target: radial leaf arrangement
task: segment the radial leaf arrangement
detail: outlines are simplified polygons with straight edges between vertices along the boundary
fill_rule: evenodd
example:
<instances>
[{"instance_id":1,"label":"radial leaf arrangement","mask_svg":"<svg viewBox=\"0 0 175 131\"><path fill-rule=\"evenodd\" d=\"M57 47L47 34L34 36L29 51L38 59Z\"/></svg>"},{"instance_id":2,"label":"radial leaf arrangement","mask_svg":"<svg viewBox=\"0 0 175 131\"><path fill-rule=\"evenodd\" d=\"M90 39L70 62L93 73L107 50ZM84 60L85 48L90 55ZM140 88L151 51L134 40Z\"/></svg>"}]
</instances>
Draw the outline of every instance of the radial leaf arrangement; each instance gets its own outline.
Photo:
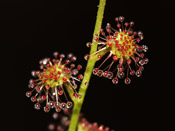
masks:
<instances>
[{"instance_id":1,"label":"radial leaf arrangement","mask_svg":"<svg viewBox=\"0 0 175 131\"><path fill-rule=\"evenodd\" d=\"M76 90L77 86L76 81L80 81L83 77L82 74L78 75L79 71L82 67L83 66L79 65L75 68L75 66L72 62L76 61L76 57L72 54L68 54L66 60L64 54L58 54L58 52L54 52L54 54L53 54L55 58L51 60L50 58L45 58L41 60L40 61L40 69L43 71L33 71L31 72L32 76L36 78L37 79L33 79L29 80L29 86L28 86L31 90L27 92L26 93L27 98L28 97L32 96L31 99L32 102L36 102L34 106L35 108L39 110L41 106L41 103L46 102L44 109L45 112L49 112L50 108L54 108L58 112L62 110L60 109L71 108L73 104L69 99L70 98L65 95L69 93L65 91L68 87L70 89L73 94L71 95L75 98L81 98L81 97L77 92Z\"/></svg>"},{"instance_id":2,"label":"radial leaf arrangement","mask_svg":"<svg viewBox=\"0 0 175 131\"><path fill-rule=\"evenodd\" d=\"M100 60L103 56L106 57L103 61L98 67L93 69L93 74L101 77L102 76L111 79L114 84L118 83L119 79L125 78L124 80L125 84L130 84L131 80L129 77L130 74L131 76L135 75L138 77L140 77L144 69L143 65L147 64L148 62L148 58L144 58L144 53L142 52L147 52L148 48L146 45L140 45L140 42L143 38L143 34L141 31L137 32L133 31L132 26L133 28L134 22L129 22L131 23L125 22L124 24L124 18L125 17L121 16L115 19L117 23L117 29L113 28L109 23L107 23L106 28L107 36L105 33L102 28L100 31L100 36L96 36L95 41L98 41L98 49L95 53L88 55L85 56L85 59L90 59L88 58L93 57L95 59ZM107 63L107 62L111 63L103 69L101 69L105 64L103 63ZM92 44L88 42L87 45L89 48Z\"/></svg>"},{"instance_id":3,"label":"radial leaf arrangement","mask_svg":"<svg viewBox=\"0 0 175 131\"><path fill-rule=\"evenodd\" d=\"M56 122L49 123L48 126L48 131L67 131L70 123L70 118L72 113L71 112L69 109L65 109L64 112L64 114L59 113L55 112L52 116L55 121L56 119ZM77 131L110 131L110 128L108 127L103 126L105 125L99 125L97 122L91 123L82 115L84 114L80 114L78 122L78 127Z\"/></svg>"}]
</instances>

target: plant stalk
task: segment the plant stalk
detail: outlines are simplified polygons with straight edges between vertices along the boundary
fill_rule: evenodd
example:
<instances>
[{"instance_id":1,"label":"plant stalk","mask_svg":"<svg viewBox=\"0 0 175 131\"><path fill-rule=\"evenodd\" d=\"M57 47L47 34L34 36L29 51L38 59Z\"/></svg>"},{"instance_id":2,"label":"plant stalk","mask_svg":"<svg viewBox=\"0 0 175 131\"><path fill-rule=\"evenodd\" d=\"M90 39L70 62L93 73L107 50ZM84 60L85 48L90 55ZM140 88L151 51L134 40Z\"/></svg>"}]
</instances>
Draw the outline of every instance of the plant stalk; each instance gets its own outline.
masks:
<instances>
[{"instance_id":1,"label":"plant stalk","mask_svg":"<svg viewBox=\"0 0 175 131\"><path fill-rule=\"evenodd\" d=\"M78 123L79 116L82 105L85 97L86 91L88 87L88 84L90 80L95 63L97 59L94 59L90 57L87 63L87 65L85 70L84 77L80 86L79 93L82 97L79 99L74 101L74 105L72 114L70 122L69 131L76 131L76 130ZM99 42L94 40L94 39L97 34L99 36L102 23L103 16L106 2L106 0L99 0L99 4L97 14L95 27L93 35L92 44L91 48L90 53L91 54L97 51L97 44Z\"/></svg>"}]
</instances>

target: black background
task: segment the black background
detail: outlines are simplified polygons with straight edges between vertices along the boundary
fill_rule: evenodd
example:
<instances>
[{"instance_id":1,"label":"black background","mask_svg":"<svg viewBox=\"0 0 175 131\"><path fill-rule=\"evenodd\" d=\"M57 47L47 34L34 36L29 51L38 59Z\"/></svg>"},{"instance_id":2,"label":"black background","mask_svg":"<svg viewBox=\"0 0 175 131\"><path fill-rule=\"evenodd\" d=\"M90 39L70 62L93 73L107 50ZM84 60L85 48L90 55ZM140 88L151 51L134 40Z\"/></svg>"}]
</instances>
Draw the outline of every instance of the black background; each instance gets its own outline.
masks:
<instances>
[{"instance_id":1,"label":"black background","mask_svg":"<svg viewBox=\"0 0 175 131\"><path fill-rule=\"evenodd\" d=\"M162 129L167 130L171 127L172 107L173 103L172 101L173 95L171 94L174 86L170 83L174 81L173 72L174 41L173 39L174 35L173 22L174 24L173 13L173 5L168 1L163 2L159 1L129 1L107 0L102 27L105 28L106 23L110 22L113 27L116 27L115 17L120 16L124 16L126 21L134 21L135 23L133 29L136 31L142 30L144 34L144 40L140 43L148 45L149 49L145 56L149 58L149 63L145 67L143 74L140 78L131 77L132 83L129 85L125 85L122 80L116 85L112 84L111 80L97 77L93 75L86 95L82 110L86 118L91 122L97 122L117 131L150 131ZM13 45L9 47L16 52L14 61L15 65L15 80L16 86L15 94L17 94L17 98L16 103L20 103L20 108L18 108L20 120L16 125L19 130L28 131L47 131L47 124L52 122L51 114L54 112L44 113L42 108L39 112L33 108L33 103L25 96L25 92L28 91L28 81L31 77L31 70L35 70L39 69L39 60L45 57L52 57L52 53L56 51L67 54L71 52L78 57L78 62L75 64L81 63L85 68L86 62L83 56L89 52L89 50L86 46L86 42L91 41L95 23L97 10L98 0L84 1L71 0L63 1L52 0L54 1L42 0L44 1L23 2L8 4L9 10L5 9L4 14L9 13L12 17L7 23L11 28L8 34L13 36L11 38ZM96 66L100 63L98 62Z\"/></svg>"}]
</instances>

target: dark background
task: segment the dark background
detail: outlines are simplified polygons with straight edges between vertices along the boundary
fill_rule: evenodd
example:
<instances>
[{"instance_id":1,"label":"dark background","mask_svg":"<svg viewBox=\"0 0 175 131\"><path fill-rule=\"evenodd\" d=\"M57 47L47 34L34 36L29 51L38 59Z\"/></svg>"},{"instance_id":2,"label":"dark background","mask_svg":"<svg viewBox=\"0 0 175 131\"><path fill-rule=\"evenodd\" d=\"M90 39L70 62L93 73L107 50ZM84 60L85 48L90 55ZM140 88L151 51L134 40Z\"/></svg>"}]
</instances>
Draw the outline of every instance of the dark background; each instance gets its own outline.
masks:
<instances>
[{"instance_id":1,"label":"dark background","mask_svg":"<svg viewBox=\"0 0 175 131\"><path fill-rule=\"evenodd\" d=\"M126 21L134 21L135 23L133 29L136 31L142 30L144 34L144 40L140 43L148 45L149 49L145 56L149 58L149 63L145 67L143 74L140 78L131 77L132 83L129 85L125 85L122 80L116 85L112 84L111 80L103 78L99 78L93 75L85 99L82 110L86 118L91 122L97 122L117 131L155 131L160 129L167 130L171 127L172 107L173 103L172 101L173 95L171 94L174 86L170 84L174 81L173 73L174 69L173 57L174 55L174 34L173 23L175 22L173 18L173 4L168 1L163 2L159 1L133 1L107 0L102 27L105 28L106 23L110 23L114 28L116 24L114 18L120 16L124 16ZM52 122L51 114L54 112L46 113L45 114L42 108L39 112L33 108L33 103L25 96L25 92L28 91L28 81L31 77L31 70L35 70L39 69L39 60L45 57L52 57L52 53L56 51L67 54L71 52L78 57L78 62L75 64L81 63L85 68L86 62L83 56L89 52L89 50L85 44L91 40L95 24L98 0L84 1L71 0L63 1L51 1L45 0L41 1L30 2L20 2L6 3L7 8L4 9L4 14L8 13L11 18L7 23L10 28L10 32L8 29L8 34L11 35L12 45L10 49L15 51L15 59L13 59L15 64L15 82L16 84L15 93L17 97L20 108L17 109L19 113L15 112L12 114L18 114L19 119L16 125L19 130L28 131L47 131L47 124Z\"/></svg>"}]
</instances>

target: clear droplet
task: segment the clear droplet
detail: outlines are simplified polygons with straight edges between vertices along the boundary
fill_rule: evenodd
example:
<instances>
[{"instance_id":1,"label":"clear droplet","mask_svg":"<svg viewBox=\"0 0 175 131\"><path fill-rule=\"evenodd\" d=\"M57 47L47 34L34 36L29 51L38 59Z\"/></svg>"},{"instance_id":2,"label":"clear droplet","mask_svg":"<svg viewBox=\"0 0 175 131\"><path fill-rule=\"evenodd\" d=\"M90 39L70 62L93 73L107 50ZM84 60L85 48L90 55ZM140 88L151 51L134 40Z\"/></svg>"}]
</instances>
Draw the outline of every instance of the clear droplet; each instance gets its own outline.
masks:
<instances>
[{"instance_id":1,"label":"clear droplet","mask_svg":"<svg viewBox=\"0 0 175 131\"><path fill-rule=\"evenodd\" d=\"M112 79L113 75L113 73L112 72L108 72L108 76L107 77L108 79Z\"/></svg>"},{"instance_id":2,"label":"clear droplet","mask_svg":"<svg viewBox=\"0 0 175 131\"><path fill-rule=\"evenodd\" d=\"M130 75L135 75L135 71L133 70L131 70L130 73Z\"/></svg>"},{"instance_id":3,"label":"clear droplet","mask_svg":"<svg viewBox=\"0 0 175 131\"><path fill-rule=\"evenodd\" d=\"M59 118L59 113L56 113L56 111L53 115L53 117L55 120Z\"/></svg>"},{"instance_id":4,"label":"clear droplet","mask_svg":"<svg viewBox=\"0 0 175 131\"><path fill-rule=\"evenodd\" d=\"M123 22L124 21L124 17L122 16L120 16L119 19L120 22Z\"/></svg>"},{"instance_id":5,"label":"clear droplet","mask_svg":"<svg viewBox=\"0 0 175 131\"><path fill-rule=\"evenodd\" d=\"M88 55L87 53L84 57L85 60L88 60L90 57L89 53Z\"/></svg>"},{"instance_id":6,"label":"clear droplet","mask_svg":"<svg viewBox=\"0 0 175 131\"><path fill-rule=\"evenodd\" d=\"M30 85L31 84L35 83L35 80L31 79L29 81Z\"/></svg>"},{"instance_id":7,"label":"clear droplet","mask_svg":"<svg viewBox=\"0 0 175 131\"><path fill-rule=\"evenodd\" d=\"M124 76L124 72L119 72L117 73L118 77L118 78L122 79Z\"/></svg>"},{"instance_id":8,"label":"clear droplet","mask_svg":"<svg viewBox=\"0 0 175 131\"><path fill-rule=\"evenodd\" d=\"M44 59L42 60L44 61L42 61L44 65L46 65L48 61L48 59L46 58Z\"/></svg>"},{"instance_id":9,"label":"clear droplet","mask_svg":"<svg viewBox=\"0 0 175 131\"><path fill-rule=\"evenodd\" d=\"M145 63L143 59L142 58L139 62L140 65L144 65Z\"/></svg>"},{"instance_id":10,"label":"clear droplet","mask_svg":"<svg viewBox=\"0 0 175 131\"><path fill-rule=\"evenodd\" d=\"M31 75L34 77L36 77L36 71L31 71Z\"/></svg>"},{"instance_id":11,"label":"clear droplet","mask_svg":"<svg viewBox=\"0 0 175 131\"><path fill-rule=\"evenodd\" d=\"M138 36L142 36L144 34L140 31L136 34L138 34Z\"/></svg>"},{"instance_id":12,"label":"clear droplet","mask_svg":"<svg viewBox=\"0 0 175 131\"><path fill-rule=\"evenodd\" d=\"M108 76L108 71L104 71L106 72L103 72L103 76L106 77Z\"/></svg>"},{"instance_id":13,"label":"clear droplet","mask_svg":"<svg viewBox=\"0 0 175 131\"><path fill-rule=\"evenodd\" d=\"M71 53L67 55L67 58L70 59L73 57L73 54Z\"/></svg>"},{"instance_id":14,"label":"clear droplet","mask_svg":"<svg viewBox=\"0 0 175 131\"><path fill-rule=\"evenodd\" d=\"M136 49L138 52L142 52L143 50L143 48L141 47L139 47Z\"/></svg>"},{"instance_id":15,"label":"clear droplet","mask_svg":"<svg viewBox=\"0 0 175 131\"><path fill-rule=\"evenodd\" d=\"M63 95L63 93L64 93L62 89L59 89L58 92L59 95Z\"/></svg>"},{"instance_id":16,"label":"clear droplet","mask_svg":"<svg viewBox=\"0 0 175 131\"><path fill-rule=\"evenodd\" d=\"M67 108L71 108L73 106L72 102L68 101L66 106Z\"/></svg>"},{"instance_id":17,"label":"clear droplet","mask_svg":"<svg viewBox=\"0 0 175 131\"><path fill-rule=\"evenodd\" d=\"M56 105L55 108L56 112L60 112L61 110L60 106L58 105Z\"/></svg>"},{"instance_id":18,"label":"clear droplet","mask_svg":"<svg viewBox=\"0 0 175 131\"><path fill-rule=\"evenodd\" d=\"M60 125L57 126L57 131L63 131L64 128Z\"/></svg>"},{"instance_id":19,"label":"clear droplet","mask_svg":"<svg viewBox=\"0 0 175 131\"><path fill-rule=\"evenodd\" d=\"M124 82L126 83L124 84L130 84L131 83L131 79L129 78L125 78Z\"/></svg>"},{"instance_id":20,"label":"clear droplet","mask_svg":"<svg viewBox=\"0 0 175 131\"><path fill-rule=\"evenodd\" d=\"M56 59L57 58L59 53L58 52L54 52L53 55Z\"/></svg>"},{"instance_id":21,"label":"clear droplet","mask_svg":"<svg viewBox=\"0 0 175 131\"><path fill-rule=\"evenodd\" d=\"M139 66L139 68L142 72L144 69L144 67L143 66Z\"/></svg>"},{"instance_id":22,"label":"clear droplet","mask_svg":"<svg viewBox=\"0 0 175 131\"><path fill-rule=\"evenodd\" d=\"M84 85L87 86L88 84L89 83L85 82Z\"/></svg>"},{"instance_id":23,"label":"clear droplet","mask_svg":"<svg viewBox=\"0 0 175 131\"><path fill-rule=\"evenodd\" d=\"M36 101L36 97L34 96L32 96L31 99L32 102L35 102Z\"/></svg>"},{"instance_id":24,"label":"clear droplet","mask_svg":"<svg viewBox=\"0 0 175 131\"><path fill-rule=\"evenodd\" d=\"M41 105L39 104L41 103L36 103L35 105L34 103L34 108L38 110L40 110Z\"/></svg>"},{"instance_id":25,"label":"clear droplet","mask_svg":"<svg viewBox=\"0 0 175 131\"><path fill-rule=\"evenodd\" d=\"M60 54L60 58L62 58L62 60L65 56L65 54Z\"/></svg>"},{"instance_id":26,"label":"clear droplet","mask_svg":"<svg viewBox=\"0 0 175 131\"><path fill-rule=\"evenodd\" d=\"M51 124L48 125L48 130L50 131L54 131L55 129L55 125L51 123Z\"/></svg>"},{"instance_id":27,"label":"clear droplet","mask_svg":"<svg viewBox=\"0 0 175 131\"><path fill-rule=\"evenodd\" d=\"M76 55L75 57L74 55L71 60L72 61L76 61L77 59Z\"/></svg>"},{"instance_id":28,"label":"clear droplet","mask_svg":"<svg viewBox=\"0 0 175 131\"><path fill-rule=\"evenodd\" d=\"M145 45L141 46L143 47L143 51L146 52L148 51L148 47Z\"/></svg>"},{"instance_id":29,"label":"clear droplet","mask_svg":"<svg viewBox=\"0 0 175 131\"><path fill-rule=\"evenodd\" d=\"M54 102L53 101L49 101L49 104L50 108L54 108Z\"/></svg>"},{"instance_id":30,"label":"clear droplet","mask_svg":"<svg viewBox=\"0 0 175 131\"><path fill-rule=\"evenodd\" d=\"M98 70L97 76L101 77L103 74L103 70Z\"/></svg>"},{"instance_id":31,"label":"clear droplet","mask_svg":"<svg viewBox=\"0 0 175 131\"><path fill-rule=\"evenodd\" d=\"M93 74L96 75L97 74L99 69L98 68L94 68L93 70Z\"/></svg>"},{"instance_id":32,"label":"clear droplet","mask_svg":"<svg viewBox=\"0 0 175 131\"><path fill-rule=\"evenodd\" d=\"M86 45L88 47L90 47L92 44L89 42L87 42Z\"/></svg>"},{"instance_id":33,"label":"clear droplet","mask_svg":"<svg viewBox=\"0 0 175 131\"><path fill-rule=\"evenodd\" d=\"M136 73L135 73L137 77L140 77L142 73L140 70L137 70Z\"/></svg>"},{"instance_id":34,"label":"clear droplet","mask_svg":"<svg viewBox=\"0 0 175 131\"><path fill-rule=\"evenodd\" d=\"M26 96L29 97L30 97L32 93L33 92L29 91L27 93L26 91Z\"/></svg>"},{"instance_id":35,"label":"clear droplet","mask_svg":"<svg viewBox=\"0 0 175 131\"><path fill-rule=\"evenodd\" d=\"M47 104L44 108L45 113L46 112L49 112L50 110L49 104L48 106Z\"/></svg>"},{"instance_id":36,"label":"clear droplet","mask_svg":"<svg viewBox=\"0 0 175 131\"><path fill-rule=\"evenodd\" d=\"M144 62L146 65L149 61L149 59L147 58L146 59L145 57Z\"/></svg>"},{"instance_id":37,"label":"clear droplet","mask_svg":"<svg viewBox=\"0 0 175 131\"><path fill-rule=\"evenodd\" d=\"M115 84L119 83L118 82L118 81L117 77L116 77L112 79L112 83Z\"/></svg>"},{"instance_id":38,"label":"clear droplet","mask_svg":"<svg viewBox=\"0 0 175 131\"><path fill-rule=\"evenodd\" d=\"M78 74L78 70L76 69L75 68L72 72L73 75L77 75Z\"/></svg>"},{"instance_id":39,"label":"clear droplet","mask_svg":"<svg viewBox=\"0 0 175 131\"><path fill-rule=\"evenodd\" d=\"M64 109L66 107L66 103L62 102L61 104L61 108Z\"/></svg>"}]
</instances>

